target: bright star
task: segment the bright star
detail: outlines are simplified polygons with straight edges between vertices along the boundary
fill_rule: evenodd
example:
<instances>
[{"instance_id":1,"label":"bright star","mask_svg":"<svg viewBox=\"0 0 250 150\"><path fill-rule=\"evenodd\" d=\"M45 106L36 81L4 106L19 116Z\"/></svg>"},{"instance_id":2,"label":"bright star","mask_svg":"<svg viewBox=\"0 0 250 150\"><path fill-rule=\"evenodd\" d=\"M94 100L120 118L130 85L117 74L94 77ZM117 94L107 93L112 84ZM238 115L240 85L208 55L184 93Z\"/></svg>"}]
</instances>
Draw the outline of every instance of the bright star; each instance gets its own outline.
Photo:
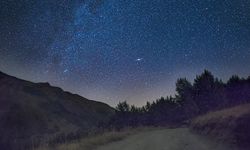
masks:
<instances>
[{"instance_id":1,"label":"bright star","mask_svg":"<svg viewBox=\"0 0 250 150\"><path fill-rule=\"evenodd\" d=\"M66 69L62 72L66 73L70 70Z\"/></svg>"},{"instance_id":2,"label":"bright star","mask_svg":"<svg viewBox=\"0 0 250 150\"><path fill-rule=\"evenodd\" d=\"M143 60L143 58L137 58L135 61L139 62Z\"/></svg>"}]
</instances>

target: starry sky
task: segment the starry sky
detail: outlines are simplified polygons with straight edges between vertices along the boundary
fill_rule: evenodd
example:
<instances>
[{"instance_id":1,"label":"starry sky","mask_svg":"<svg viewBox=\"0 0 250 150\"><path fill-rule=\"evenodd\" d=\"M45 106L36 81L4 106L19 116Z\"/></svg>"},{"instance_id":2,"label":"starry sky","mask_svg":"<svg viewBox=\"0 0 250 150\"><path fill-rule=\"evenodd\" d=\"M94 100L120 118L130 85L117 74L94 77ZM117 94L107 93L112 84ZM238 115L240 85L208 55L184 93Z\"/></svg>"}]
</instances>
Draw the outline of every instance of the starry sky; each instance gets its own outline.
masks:
<instances>
[{"instance_id":1,"label":"starry sky","mask_svg":"<svg viewBox=\"0 0 250 150\"><path fill-rule=\"evenodd\" d=\"M178 77L186 77L192 80L205 69L212 71L214 75L226 80L233 74L237 74L243 77L250 76L250 0L244 0L52 0L1 0L0 5L0 71L28 80L36 82L48 82L55 86L59 86L68 91L79 94L87 98L104 102L114 106L120 101L127 100L130 104L142 105L147 101L152 101L161 96L175 95L175 83Z\"/></svg>"}]
</instances>

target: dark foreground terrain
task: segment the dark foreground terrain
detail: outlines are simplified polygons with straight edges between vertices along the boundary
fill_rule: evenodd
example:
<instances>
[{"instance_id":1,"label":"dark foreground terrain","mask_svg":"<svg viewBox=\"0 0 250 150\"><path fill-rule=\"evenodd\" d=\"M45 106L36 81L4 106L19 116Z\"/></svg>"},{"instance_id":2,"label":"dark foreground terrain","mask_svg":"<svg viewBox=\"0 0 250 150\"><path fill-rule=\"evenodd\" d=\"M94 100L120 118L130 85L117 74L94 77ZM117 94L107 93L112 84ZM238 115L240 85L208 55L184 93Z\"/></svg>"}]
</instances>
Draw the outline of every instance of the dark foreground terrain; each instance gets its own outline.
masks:
<instances>
[{"instance_id":1,"label":"dark foreground terrain","mask_svg":"<svg viewBox=\"0 0 250 150\"><path fill-rule=\"evenodd\" d=\"M209 113L198 117L194 119L191 123L189 127L182 128L164 129L150 128L136 133L134 128L134 131L129 133L122 133L116 132L110 136L105 135L97 136L91 139L80 140L79 142L69 143L65 143L60 145L56 147L57 150L103 150L172 150L249 150L250 148L249 144L250 138L250 130L249 126L250 122L250 104L245 104L239 106ZM40 150L51 150L55 148L46 147Z\"/></svg>"},{"instance_id":2,"label":"dark foreground terrain","mask_svg":"<svg viewBox=\"0 0 250 150\"><path fill-rule=\"evenodd\" d=\"M237 145L238 147L246 149L250 149L250 104L245 104L243 105L237 106L235 107L209 113L203 116L197 117L199 118L194 119L191 125L191 128L198 133L204 135L209 136L218 140L219 141L226 142Z\"/></svg>"},{"instance_id":3,"label":"dark foreground terrain","mask_svg":"<svg viewBox=\"0 0 250 150\"><path fill-rule=\"evenodd\" d=\"M186 103L179 105L175 100L179 98L161 99L151 105L142 108L130 107L123 102L121 106L127 109L116 110L104 103L89 100L78 95L73 94L64 91L60 88L54 87L47 83L34 83L15 78L0 72L0 150L24 149L67 150L92 150L96 149L101 150L152 150L212 150L230 150L241 149L246 150L250 149L250 126L250 104L246 104L249 100L239 102L241 105L235 106L237 103L233 104L235 107L223 109L218 111L208 109L208 113L195 118L191 117L187 120L192 120L190 125L185 128L177 128L190 121L174 119L174 123L175 129L163 129L155 128L138 132L137 133L136 129L147 126L169 126L174 114L175 115L182 118L183 113L178 113L184 108L190 109ZM140 119L149 119L151 124L141 124ZM246 91L250 86L244 84ZM117 116L112 121L113 116ZM111 124L118 120L115 124Z\"/></svg>"},{"instance_id":4,"label":"dark foreground terrain","mask_svg":"<svg viewBox=\"0 0 250 150\"><path fill-rule=\"evenodd\" d=\"M225 145L220 143L216 143L216 142L200 136L192 133L186 128L178 128L176 129L168 129L152 131L140 133L129 137L122 141L112 143L101 147L96 150L237 150L227 145Z\"/></svg>"},{"instance_id":5,"label":"dark foreground terrain","mask_svg":"<svg viewBox=\"0 0 250 150\"><path fill-rule=\"evenodd\" d=\"M66 92L59 88L50 86L48 83L33 83L15 78L0 72L0 134L1 132L0 141L0 149L6 150L15 149L25 149L30 146L34 146L42 142L46 143L50 142L58 143L71 140L77 138L83 134L96 127L97 127L100 122L104 122L114 113L114 109L106 104L100 102L92 101L77 95Z\"/></svg>"},{"instance_id":6,"label":"dark foreground terrain","mask_svg":"<svg viewBox=\"0 0 250 150\"><path fill-rule=\"evenodd\" d=\"M111 137L106 135L105 135L91 139L81 140L83 141L73 143L63 144L56 147L50 147L52 148L47 147L36 149L39 150L237 150L237 148L233 146L226 143L221 143L201 135L193 133L187 128L164 129L154 128L156 129L150 128L152 129L143 130L139 132L134 131L134 133L126 134L128 133L117 133L113 134L113 141L109 141L109 142L104 140Z\"/></svg>"}]
</instances>

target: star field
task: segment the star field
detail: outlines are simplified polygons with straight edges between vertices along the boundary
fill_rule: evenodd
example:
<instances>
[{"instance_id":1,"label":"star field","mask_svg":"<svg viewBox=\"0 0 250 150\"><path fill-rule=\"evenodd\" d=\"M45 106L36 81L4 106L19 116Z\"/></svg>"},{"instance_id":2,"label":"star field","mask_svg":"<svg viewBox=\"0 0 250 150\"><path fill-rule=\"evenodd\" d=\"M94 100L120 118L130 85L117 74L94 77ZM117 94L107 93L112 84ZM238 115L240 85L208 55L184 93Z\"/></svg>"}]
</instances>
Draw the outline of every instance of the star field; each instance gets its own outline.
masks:
<instances>
[{"instance_id":1,"label":"star field","mask_svg":"<svg viewBox=\"0 0 250 150\"><path fill-rule=\"evenodd\" d=\"M174 94L175 81L180 77L185 77L192 79L205 69L209 69L217 76L225 80L234 73L244 77L250 74L250 0L204 0L200 1L194 0L146 0L142 1L126 0L58 0L51 1L47 0L42 1L24 0L2 0L0 4L0 70L24 79L39 82L49 82L53 85L59 86L66 90L79 94L85 97L115 105L120 101L126 100L130 103L140 105L159 97Z\"/></svg>"}]
</instances>

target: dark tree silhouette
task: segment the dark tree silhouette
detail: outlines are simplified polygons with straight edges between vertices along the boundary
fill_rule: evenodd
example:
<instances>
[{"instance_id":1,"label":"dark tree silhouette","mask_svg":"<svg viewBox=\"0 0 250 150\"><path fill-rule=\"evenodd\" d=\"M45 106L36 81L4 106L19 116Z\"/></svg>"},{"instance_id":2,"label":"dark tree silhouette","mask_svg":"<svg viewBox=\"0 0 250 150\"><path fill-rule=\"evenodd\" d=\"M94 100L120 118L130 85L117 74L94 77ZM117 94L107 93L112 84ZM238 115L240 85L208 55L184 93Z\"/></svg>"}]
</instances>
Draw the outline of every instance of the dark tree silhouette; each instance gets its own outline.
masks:
<instances>
[{"instance_id":1,"label":"dark tree silhouette","mask_svg":"<svg viewBox=\"0 0 250 150\"><path fill-rule=\"evenodd\" d=\"M130 110L130 105L125 101L123 102L119 102L116 108L117 111L122 112L129 112Z\"/></svg>"},{"instance_id":2,"label":"dark tree silhouette","mask_svg":"<svg viewBox=\"0 0 250 150\"><path fill-rule=\"evenodd\" d=\"M241 78L236 75L232 76L228 81L229 82L224 83L219 79L214 77L211 72L206 70L201 74L196 77L193 84L185 78L181 78L177 80L176 85L176 93L175 97L170 96L166 98L162 97L151 103L147 102L145 106L139 107L133 106L135 105L130 106L126 101L119 103L116 108L116 113L110 121L108 126L119 129L130 126L130 127L145 126L159 126L173 124L179 124L199 115L203 114L207 112L229 107L237 105L246 103L250 103L250 75L247 79Z\"/></svg>"},{"instance_id":3,"label":"dark tree silhouette","mask_svg":"<svg viewBox=\"0 0 250 150\"><path fill-rule=\"evenodd\" d=\"M215 81L214 77L211 72L210 72L206 70L199 76L198 75L194 81L194 100L198 106L199 110L199 113L203 113L208 111L211 107L214 107L214 101L213 97L214 93Z\"/></svg>"},{"instance_id":4,"label":"dark tree silhouette","mask_svg":"<svg viewBox=\"0 0 250 150\"><path fill-rule=\"evenodd\" d=\"M193 97L194 92L192 84L185 78L181 78L177 80L176 85L176 90L177 94L176 97L176 101L182 106L183 110L182 109L183 115L182 117L186 119L190 118L197 114L198 110L198 107L194 100L194 95Z\"/></svg>"}]
</instances>

